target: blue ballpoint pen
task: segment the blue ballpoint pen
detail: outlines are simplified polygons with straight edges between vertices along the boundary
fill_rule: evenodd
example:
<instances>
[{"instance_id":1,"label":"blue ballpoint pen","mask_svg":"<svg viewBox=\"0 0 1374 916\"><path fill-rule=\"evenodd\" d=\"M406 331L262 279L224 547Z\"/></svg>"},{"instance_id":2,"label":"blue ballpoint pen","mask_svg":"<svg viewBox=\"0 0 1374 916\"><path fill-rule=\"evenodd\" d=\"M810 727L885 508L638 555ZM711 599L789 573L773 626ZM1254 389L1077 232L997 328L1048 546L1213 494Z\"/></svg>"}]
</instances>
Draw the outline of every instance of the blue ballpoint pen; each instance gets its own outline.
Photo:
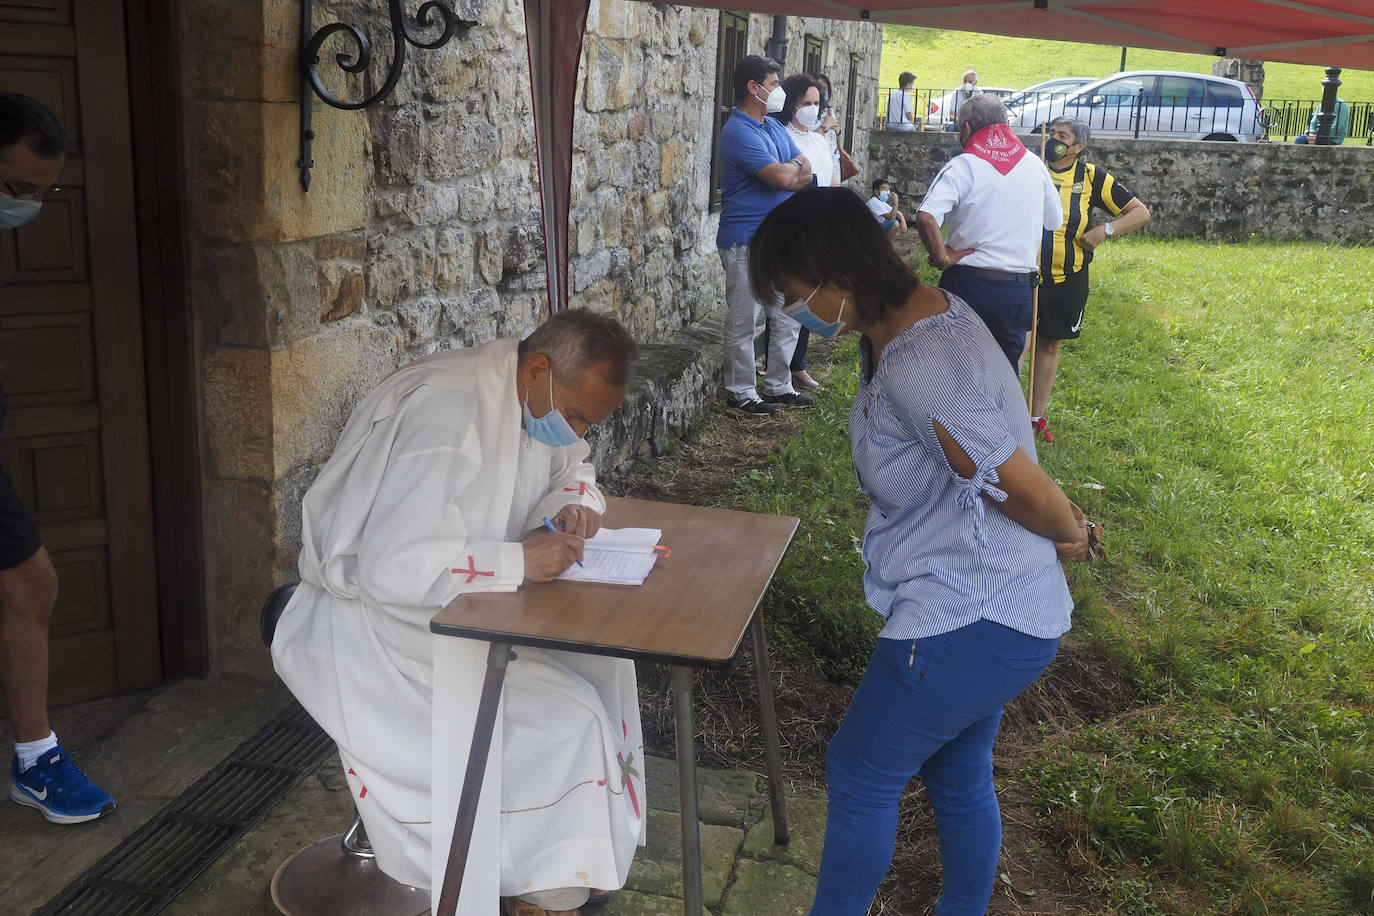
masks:
<instances>
[{"instance_id":1,"label":"blue ballpoint pen","mask_svg":"<svg viewBox=\"0 0 1374 916\"><path fill-rule=\"evenodd\" d=\"M558 533L559 529L555 527L548 517L546 517L542 520L544 525L549 531ZM578 560L575 564L580 568L585 568L582 561Z\"/></svg>"}]
</instances>

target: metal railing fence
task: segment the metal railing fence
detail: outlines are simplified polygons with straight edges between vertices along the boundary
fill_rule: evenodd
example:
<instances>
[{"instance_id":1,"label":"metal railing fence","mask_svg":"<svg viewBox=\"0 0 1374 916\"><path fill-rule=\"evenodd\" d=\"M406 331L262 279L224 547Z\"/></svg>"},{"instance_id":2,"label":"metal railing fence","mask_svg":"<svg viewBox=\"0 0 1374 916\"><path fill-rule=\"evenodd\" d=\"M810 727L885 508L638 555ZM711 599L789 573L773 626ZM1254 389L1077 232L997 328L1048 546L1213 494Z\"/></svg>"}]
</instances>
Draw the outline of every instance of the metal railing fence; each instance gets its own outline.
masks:
<instances>
[{"instance_id":1,"label":"metal railing fence","mask_svg":"<svg viewBox=\"0 0 1374 916\"><path fill-rule=\"evenodd\" d=\"M1118 136L1189 136L1218 134L1251 139L1288 140L1305 133L1313 113L1319 109L1320 100L1262 99L1256 103L1247 98L1147 95L1143 90L1133 96L1100 97L1098 104L1077 106L1070 113L1085 119L1094 130ZM957 114L957 89L915 88L905 90L915 109L912 130L953 130L953 116ZM1078 89L1062 92L1039 92L1030 97L1013 96L1009 108L1013 129L1033 131L1044 121L1063 112L1067 101L1078 95ZM1349 102L1350 112L1349 142L1363 140L1366 145L1374 145L1374 102ZM888 117L890 104L897 100L898 87L879 87L873 126L876 130L901 129Z\"/></svg>"}]
</instances>

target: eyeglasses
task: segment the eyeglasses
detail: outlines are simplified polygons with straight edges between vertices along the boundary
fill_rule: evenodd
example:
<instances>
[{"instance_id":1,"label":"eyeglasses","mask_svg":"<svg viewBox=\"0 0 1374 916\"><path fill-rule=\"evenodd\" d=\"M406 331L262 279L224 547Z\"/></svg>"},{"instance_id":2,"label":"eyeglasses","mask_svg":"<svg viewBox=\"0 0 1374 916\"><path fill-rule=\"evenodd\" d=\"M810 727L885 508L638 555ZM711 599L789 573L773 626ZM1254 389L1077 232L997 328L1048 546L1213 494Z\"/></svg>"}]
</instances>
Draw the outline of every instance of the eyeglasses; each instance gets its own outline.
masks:
<instances>
[{"instance_id":1,"label":"eyeglasses","mask_svg":"<svg viewBox=\"0 0 1374 916\"><path fill-rule=\"evenodd\" d=\"M36 191L19 191L2 176L0 176L0 189L8 196L16 200L33 201L41 201L47 196L60 191L61 187L55 184Z\"/></svg>"}]
</instances>

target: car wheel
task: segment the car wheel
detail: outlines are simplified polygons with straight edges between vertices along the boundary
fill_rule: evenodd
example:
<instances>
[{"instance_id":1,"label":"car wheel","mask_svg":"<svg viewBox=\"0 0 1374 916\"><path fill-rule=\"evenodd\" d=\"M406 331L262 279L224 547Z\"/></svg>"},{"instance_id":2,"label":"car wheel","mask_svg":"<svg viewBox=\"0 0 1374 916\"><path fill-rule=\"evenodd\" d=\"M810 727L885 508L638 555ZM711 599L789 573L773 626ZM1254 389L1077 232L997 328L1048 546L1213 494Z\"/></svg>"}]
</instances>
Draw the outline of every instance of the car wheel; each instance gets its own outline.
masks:
<instances>
[{"instance_id":1,"label":"car wheel","mask_svg":"<svg viewBox=\"0 0 1374 916\"><path fill-rule=\"evenodd\" d=\"M1226 141L1235 142L1237 138L1228 134L1218 133L1214 133L1203 137L1203 141Z\"/></svg>"}]
</instances>

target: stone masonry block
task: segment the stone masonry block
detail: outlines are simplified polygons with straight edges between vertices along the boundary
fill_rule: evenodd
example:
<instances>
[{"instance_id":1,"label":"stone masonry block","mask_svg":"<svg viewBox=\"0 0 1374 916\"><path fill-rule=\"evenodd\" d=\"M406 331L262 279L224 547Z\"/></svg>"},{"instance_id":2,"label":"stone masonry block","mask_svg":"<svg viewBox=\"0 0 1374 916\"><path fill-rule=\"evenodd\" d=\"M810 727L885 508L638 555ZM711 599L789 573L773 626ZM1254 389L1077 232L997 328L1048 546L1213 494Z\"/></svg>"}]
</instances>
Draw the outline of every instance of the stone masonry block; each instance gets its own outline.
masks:
<instances>
[{"instance_id":1,"label":"stone masonry block","mask_svg":"<svg viewBox=\"0 0 1374 916\"><path fill-rule=\"evenodd\" d=\"M212 631L210 641L219 669L262 674L270 670L270 661L263 658L257 615L262 599L271 586L269 571L274 567L273 549L275 521L270 493L264 482L210 477L204 484L205 562L207 582L206 613Z\"/></svg>"},{"instance_id":2,"label":"stone masonry block","mask_svg":"<svg viewBox=\"0 0 1374 916\"><path fill-rule=\"evenodd\" d=\"M598 0L594 10L589 10L589 32L595 32L599 37L630 40L638 37L640 30L639 14L642 8L642 4L628 0Z\"/></svg>"},{"instance_id":3,"label":"stone masonry block","mask_svg":"<svg viewBox=\"0 0 1374 916\"><path fill-rule=\"evenodd\" d=\"M268 351L258 348L229 347L207 354L204 363L205 416L208 466L211 474L222 478L267 480L273 477L271 401Z\"/></svg>"},{"instance_id":4,"label":"stone masonry block","mask_svg":"<svg viewBox=\"0 0 1374 916\"><path fill-rule=\"evenodd\" d=\"M288 102L298 98L300 82L296 65L300 40L300 14L295 4L286 0L257 0L253 2L233 2L231 15L228 0L203 1L184 6L184 35L196 37L187 45L195 50L184 58L188 70L187 85L194 87L198 96L236 99L246 101Z\"/></svg>"},{"instance_id":5,"label":"stone masonry block","mask_svg":"<svg viewBox=\"0 0 1374 916\"><path fill-rule=\"evenodd\" d=\"M500 147L500 137L495 127L484 119L447 116L430 125L425 146L425 169L430 178L440 181L484 172L497 157Z\"/></svg>"},{"instance_id":6,"label":"stone masonry block","mask_svg":"<svg viewBox=\"0 0 1374 916\"><path fill-rule=\"evenodd\" d=\"M294 164L298 156L298 109L294 103L217 102L197 101L189 105L187 123L188 161L193 162L192 201L196 226L207 237L241 242L262 241L276 242L327 235L362 227L366 223L367 203L364 178L367 150L366 120L354 114L319 106L315 109L314 169L310 193L302 191Z\"/></svg>"},{"instance_id":7,"label":"stone masonry block","mask_svg":"<svg viewBox=\"0 0 1374 916\"><path fill-rule=\"evenodd\" d=\"M629 40L616 40L589 34L585 40L585 61L587 72L584 95L584 105L588 112L601 112L626 108L635 96L637 84L634 49Z\"/></svg>"},{"instance_id":8,"label":"stone masonry block","mask_svg":"<svg viewBox=\"0 0 1374 916\"><path fill-rule=\"evenodd\" d=\"M279 477L302 463L324 461L332 451L338 435L354 405L396 366L399 349L394 333L361 323L343 324L271 354L271 404L277 427L273 451L273 478Z\"/></svg>"}]
</instances>

